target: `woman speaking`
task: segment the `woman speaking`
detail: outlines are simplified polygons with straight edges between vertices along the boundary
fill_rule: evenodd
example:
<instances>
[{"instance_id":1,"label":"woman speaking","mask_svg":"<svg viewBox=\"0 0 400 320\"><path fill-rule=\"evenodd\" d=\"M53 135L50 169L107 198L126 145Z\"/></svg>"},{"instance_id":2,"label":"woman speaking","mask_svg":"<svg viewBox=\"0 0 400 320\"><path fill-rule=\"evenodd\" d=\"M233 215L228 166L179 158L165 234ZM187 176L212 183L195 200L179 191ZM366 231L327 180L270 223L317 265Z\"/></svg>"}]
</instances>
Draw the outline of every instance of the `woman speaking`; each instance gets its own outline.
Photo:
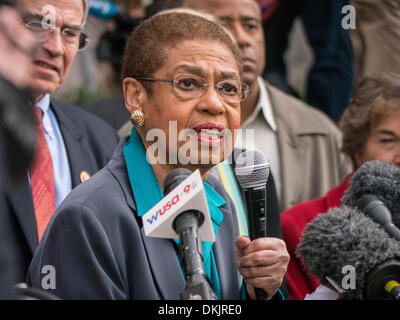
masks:
<instances>
[{"instance_id":1,"label":"woman speaking","mask_svg":"<svg viewBox=\"0 0 400 320\"><path fill-rule=\"evenodd\" d=\"M234 146L234 131L240 126L240 103L248 96L248 86L241 81L242 64L239 50L222 27L209 20L196 15L175 12L157 15L145 21L134 30L125 49L122 74L125 103L134 125L131 135L121 141L108 165L96 175L73 190L56 212L44 234L32 262L28 275L28 284L43 289L50 289L52 293L63 299L179 299L185 288L185 278L178 246L174 240L145 237L140 218L164 197L163 188L165 176L175 168L200 169L216 241L212 246L203 245L203 268L218 299L255 298L254 287L264 289L268 299L274 296L280 286L288 264L288 256L284 242L273 238L262 238L252 241L246 237L238 237L236 216L233 203L217 179L207 174L214 164L228 158ZM43 273L43 266L51 266L57 275L52 283L48 273Z\"/></svg>"}]
</instances>

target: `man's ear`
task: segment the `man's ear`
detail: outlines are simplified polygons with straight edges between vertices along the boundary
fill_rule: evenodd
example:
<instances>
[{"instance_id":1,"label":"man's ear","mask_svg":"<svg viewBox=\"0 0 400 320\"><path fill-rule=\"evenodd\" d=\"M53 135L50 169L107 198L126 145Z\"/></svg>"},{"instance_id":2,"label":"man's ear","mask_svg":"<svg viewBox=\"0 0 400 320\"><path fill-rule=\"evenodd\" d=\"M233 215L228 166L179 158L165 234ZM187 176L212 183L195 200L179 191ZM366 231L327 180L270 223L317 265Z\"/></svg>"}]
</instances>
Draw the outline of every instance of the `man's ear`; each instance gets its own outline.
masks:
<instances>
[{"instance_id":1,"label":"man's ear","mask_svg":"<svg viewBox=\"0 0 400 320\"><path fill-rule=\"evenodd\" d=\"M133 78L128 77L123 80L123 92L125 100L125 105L130 115L134 110L138 110L142 111L142 108L144 100L146 96L146 93L144 88L140 82Z\"/></svg>"}]
</instances>

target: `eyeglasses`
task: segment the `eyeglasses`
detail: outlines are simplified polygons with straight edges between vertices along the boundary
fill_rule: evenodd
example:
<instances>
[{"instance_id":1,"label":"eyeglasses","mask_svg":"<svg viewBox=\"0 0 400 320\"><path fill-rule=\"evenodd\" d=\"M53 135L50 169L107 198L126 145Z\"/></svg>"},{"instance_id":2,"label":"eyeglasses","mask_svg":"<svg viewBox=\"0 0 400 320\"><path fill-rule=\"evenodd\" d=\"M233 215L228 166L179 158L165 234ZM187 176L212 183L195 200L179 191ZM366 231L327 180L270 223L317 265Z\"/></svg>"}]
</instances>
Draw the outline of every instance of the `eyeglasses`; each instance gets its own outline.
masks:
<instances>
[{"instance_id":1,"label":"eyeglasses","mask_svg":"<svg viewBox=\"0 0 400 320\"><path fill-rule=\"evenodd\" d=\"M221 81L216 84L208 84L204 78L191 74L176 74L173 80L165 79L142 77L135 77L136 80L149 81L158 81L172 83L174 87L174 91L177 96L186 99L190 99L202 96L206 92L208 87L211 86L215 87L219 97L229 103L235 103L244 101L248 96L250 92L249 86L244 82L237 80L225 80Z\"/></svg>"},{"instance_id":2,"label":"eyeglasses","mask_svg":"<svg viewBox=\"0 0 400 320\"><path fill-rule=\"evenodd\" d=\"M78 44L78 50L82 50L86 49L90 41L89 37L83 32L81 30L69 28L66 28L61 31L62 39L64 45L71 48L75 48ZM52 27L45 28L42 22L36 21L31 21L27 23L26 22L25 27L33 33L38 41L44 42L50 39L53 35L57 28Z\"/></svg>"}]
</instances>

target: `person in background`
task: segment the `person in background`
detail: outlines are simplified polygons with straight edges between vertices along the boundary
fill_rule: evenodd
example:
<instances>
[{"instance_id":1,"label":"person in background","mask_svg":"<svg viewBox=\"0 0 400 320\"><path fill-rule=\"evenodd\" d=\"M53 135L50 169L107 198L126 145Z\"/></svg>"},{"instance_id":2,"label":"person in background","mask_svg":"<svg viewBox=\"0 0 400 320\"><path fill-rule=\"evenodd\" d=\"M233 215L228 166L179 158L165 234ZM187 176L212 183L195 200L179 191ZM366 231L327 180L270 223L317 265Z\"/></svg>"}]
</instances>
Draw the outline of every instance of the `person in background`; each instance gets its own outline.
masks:
<instances>
[{"instance_id":1,"label":"person in background","mask_svg":"<svg viewBox=\"0 0 400 320\"><path fill-rule=\"evenodd\" d=\"M400 74L400 2L393 0L383 0L379 1L369 0L351 0L351 5L354 6L356 17L355 22L355 29L350 29L350 34L353 46L356 74L356 79L361 79L368 75L373 75L385 72Z\"/></svg>"},{"instance_id":2,"label":"person in background","mask_svg":"<svg viewBox=\"0 0 400 320\"><path fill-rule=\"evenodd\" d=\"M367 161L376 160L385 161L400 168L400 77L389 74L383 74L379 76L368 76L360 80L350 104L343 114L340 122L343 132L343 145L342 149L353 161L356 169ZM287 283L290 299L303 300L305 295L311 293L318 287L319 283L317 279L309 275L302 263L301 257L296 255L296 249L300 240L305 225L311 221L319 214L327 212L329 208L340 207L341 198L348 187L351 173L339 185L331 189L323 197L295 205L281 214L281 224L283 236L288 248L290 259L287 275Z\"/></svg>"},{"instance_id":3,"label":"person in background","mask_svg":"<svg viewBox=\"0 0 400 320\"><path fill-rule=\"evenodd\" d=\"M106 79L105 87L113 93L106 98L102 98L98 100L84 103L78 106L90 113L95 115L108 123L117 131L126 121L129 116L125 107L124 99L121 87L121 72L123 51L127 40L132 31L146 16L145 8L141 0L124 0L118 8L118 12L108 23L108 27L101 35L96 45L96 63L104 63L110 67L109 74L103 75Z\"/></svg>"},{"instance_id":4,"label":"person in background","mask_svg":"<svg viewBox=\"0 0 400 320\"><path fill-rule=\"evenodd\" d=\"M108 165L85 183L73 190L54 215L34 256L28 275L28 283L41 289L42 277L41 270L44 265L53 265L57 273L57 286L52 292L63 299L180 299L185 287L185 280L178 243L173 239L145 237L141 217L164 197L163 188L166 175L176 168L185 168L191 171L198 170L202 176L216 242L203 242L203 266L212 288L219 299L239 299L245 295L254 300L254 287L265 289L268 299L276 296L286 270L288 257L283 240L272 238L262 238L252 241L247 237L239 237L235 211L231 200L218 180L208 174L213 164L210 159L221 161L230 156L234 142L234 130L240 126L240 102L247 98L250 88L241 81L242 63L239 50L230 37L218 24L199 16L185 13L164 13L146 20L135 29L127 43L123 63L123 85L125 102L134 126L129 137L122 139ZM155 131L163 135L158 151L154 153L154 141L147 136ZM175 125L177 134L188 133L178 140L170 130L170 124ZM165 154L165 161L155 154ZM150 55L151 51L159 54ZM244 283L239 280L242 275Z\"/></svg>"},{"instance_id":5,"label":"person in background","mask_svg":"<svg viewBox=\"0 0 400 320\"><path fill-rule=\"evenodd\" d=\"M123 0L124 7L127 14L132 17L142 18L145 14L144 9L143 0Z\"/></svg>"},{"instance_id":6,"label":"person in background","mask_svg":"<svg viewBox=\"0 0 400 320\"><path fill-rule=\"evenodd\" d=\"M119 92L121 87L121 78L120 80L123 53L126 42L133 29L143 20L148 18L163 10L172 8L181 7L181 1L176 1L156 0L146 6L144 5L144 1L136 0L124 0L119 13L113 19L113 28L109 29L102 35L97 48L97 58L111 64L112 74L107 79L110 87L116 88L116 94L114 96L96 101L84 103L79 107L99 117L110 124L116 130L121 131L120 137L130 134L131 126L129 121L125 121L129 116L125 107L123 92ZM126 130L121 127L126 126Z\"/></svg>"},{"instance_id":7,"label":"person in background","mask_svg":"<svg viewBox=\"0 0 400 320\"><path fill-rule=\"evenodd\" d=\"M8 235L9 250L13 250L17 255L12 266L16 275L14 281L25 282L28 267L48 222L55 210L71 190L107 164L118 142L116 132L106 123L74 106L52 99L51 94L62 85L78 50L84 49L88 42L83 30L86 20L88 5L87 0L17 0L17 7L21 17L21 27L25 29L39 42L38 48L30 57L32 72L26 81L25 90L32 112L35 116L37 153L22 182L15 186L11 186L0 192L0 202L5 209L5 213L12 221ZM13 67L18 69L19 65Z\"/></svg>"},{"instance_id":8,"label":"person in background","mask_svg":"<svg viewBox=\"0 0 400 320\"><path fill-rule=\"evenodd\" d=\"M303 25L306 37L313 53L313 62L307 75L305 101L310 105L322 111L330 117L334 122L338 122L343 111L347 106L352 95L354 78L352 46L348 29L343 27L342 22L345 16L342 12L343 8L349 4L350 0L279 0L275 10L265 25L268 58L264 72L264 78L274 80L273 84L278 84L288 92L294 91L288 84L286 66L284 58L288 45L289 35L296 17L300 18Z\"/></svg>"},{"instance_id":9,"label":"person in background","mask_svg":"<svg viewBox=\"0 0 400 320\"><path fill-rule=\"evenodd\" d=\"M148 4L145 8L146 17L150 17L162 11L182 7L182 0L153 0L152 3Z\"/></svg>"},{"instance_id":10,"label":"person in background","mask_svg":"<svg viewBox=\"0 0 400 320\"><path fill-rule=\"evenodd\" d=\"M242 103L241 116L241 129L251 129L254 133L254 145L250 146L244 138L235 145L239 148L259 149L271 162L271 171L273 175L279 201L279 206L282 211L297 203L321 196L328 190L339 183L353 169L350 161L340 153L341 133L338 127L323 113L284 93L261 78L265 63L265 47L260 8L256 0L184 0L183 6L213 14L235 37L242 54L244 65L243 81L250 86L250 94L248 99Z\"/></svg>"}]
</instances>

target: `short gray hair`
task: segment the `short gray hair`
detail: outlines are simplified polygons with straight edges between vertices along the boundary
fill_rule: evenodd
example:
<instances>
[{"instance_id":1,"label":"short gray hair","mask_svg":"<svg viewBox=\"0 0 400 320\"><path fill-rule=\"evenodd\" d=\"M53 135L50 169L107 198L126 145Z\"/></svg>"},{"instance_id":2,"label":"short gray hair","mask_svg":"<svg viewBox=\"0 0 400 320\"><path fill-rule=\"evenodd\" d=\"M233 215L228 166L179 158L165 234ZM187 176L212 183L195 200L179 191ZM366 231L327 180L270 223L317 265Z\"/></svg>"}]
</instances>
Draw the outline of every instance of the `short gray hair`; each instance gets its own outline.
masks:
<instances>
[{"instance_id":1,"label":"short gray hair","mask_svg":"<svg viewBox=\"0 0 400 320\"><path fill-rule=\"evenodd\" d=\"M90 4L89 5L89 0L82 0L83 8L83 15L82 24L80 25L84 26L86 24L89 12ZM19 1L15 1L15 2L18 6L18 8L20 4Z\"/></svg>"},{"instance_id":2,"label":"short gray hair","mask_svg":"<svg viewBox=\"0 0 400 320\"><path fill-rule=\"evenodd\" d=\"M86 24L89 12L89 0L82 0L83 6L83 15L82 26L84 26Z\"/></svg>"},{"instance_id":3,"label":"short gray hair","mask_svg":"<svg viewBox=\"0 0 400 320\"><path fill-rule=\"evenodd\" d=\"M398 112L400 109L400 79L397 74L387 73L383 73L379 75L369 75L359 80L348 107L346 108L341 117L340 124L343 133L342 140L343 142L342 151L353 159L355 163L354 156L355 154L363 151L366 142L371 128L377 124L382 118L393 112Z\"/></svg>"},{"instance_id":4,"label":"short gray hair","mask_svg":"<svg viewBox=\"0 0 400 320\"><path fill-rule=\"evenodd\" d=\"M154 73L164 64L169 54L169 50L181 42L187 40L201 40L216 41L228 48L235 60L241 77L243 70L243 64L239 48L222 26L197 14L191 14L184 12L178 12L170 11L169 13L157 14L144 21L135 28L128 40L124 52L122 70L122 79L129 77L152 77ZM147 93L151 94L151 85L144 84ZM148 52L157 52L157 55L152 55Z\"/></svg>"}]
</instances>

